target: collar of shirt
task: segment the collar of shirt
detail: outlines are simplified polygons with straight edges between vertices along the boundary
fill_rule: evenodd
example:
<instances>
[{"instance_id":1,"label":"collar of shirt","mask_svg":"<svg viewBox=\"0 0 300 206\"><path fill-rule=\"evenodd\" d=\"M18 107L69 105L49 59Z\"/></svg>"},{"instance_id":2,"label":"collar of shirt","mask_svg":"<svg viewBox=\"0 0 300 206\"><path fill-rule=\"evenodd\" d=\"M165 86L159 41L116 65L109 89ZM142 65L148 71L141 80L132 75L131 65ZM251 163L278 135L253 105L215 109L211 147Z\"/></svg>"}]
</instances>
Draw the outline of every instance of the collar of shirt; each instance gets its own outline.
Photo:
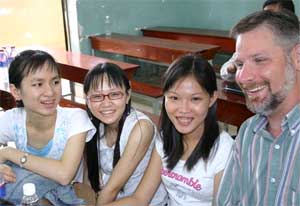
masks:
<instances>
[{"instance_id":1,"label":"collar of shirt","mask_svg":"<svg viewBox=\"0 0 300 206\"><path fill-rule=\"evenodd\" d=\"M300 129L300 105L297 104L297 105L293 107L291 111L286 114L284 120L283 118L282 123L281 125L283 129L284 130L288 129L290 132L292 136ZM268 122L268 119L265 117L267 116L257 114L257 115L254 116L254 124L257 125L253 128L253 132L256 133L262 130L263 129L265 129Z\"/></svg>"}]
</instances>

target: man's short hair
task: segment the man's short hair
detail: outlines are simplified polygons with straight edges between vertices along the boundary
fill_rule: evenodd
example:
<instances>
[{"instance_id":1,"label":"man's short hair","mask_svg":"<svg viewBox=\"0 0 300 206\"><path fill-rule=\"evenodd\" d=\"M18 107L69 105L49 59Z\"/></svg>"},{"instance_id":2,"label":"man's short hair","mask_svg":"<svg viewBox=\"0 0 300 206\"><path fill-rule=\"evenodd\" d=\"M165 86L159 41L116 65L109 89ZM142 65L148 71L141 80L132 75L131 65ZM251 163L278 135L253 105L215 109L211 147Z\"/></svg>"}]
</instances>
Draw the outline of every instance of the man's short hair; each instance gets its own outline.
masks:
<instances>
[{"instance_id":1,"label":"man's short hair","mask_svg":"<svg viewBox=\"0 0 300 206\"><path fill-rule=\"evenodd\" d=\"M280 46L281 45L285 49L289 50L293 48L297 44L299 44L299 21L296 15L291 12L287 12L281 11L277 12L271 11L259 11L251 14L247 16L242 19L232 28L231 32L231 36L235 38L239 35L244 33L249 32L259 27L263 26L269 29L273 32L275 38Z\"/></svg>"},{"instance_id":2,"label":"man's short hair","mask_svg":"<svg viewBox=\"0 0 300 206\"><path fill-rule=\"evenodd\" d=\"M295 13L295 8L294 4L292 0L266 0L263 5L263 10L266 6L274 4L279 4L280 8L288 10L294 13Z\"/></svg>"}]
</instances>

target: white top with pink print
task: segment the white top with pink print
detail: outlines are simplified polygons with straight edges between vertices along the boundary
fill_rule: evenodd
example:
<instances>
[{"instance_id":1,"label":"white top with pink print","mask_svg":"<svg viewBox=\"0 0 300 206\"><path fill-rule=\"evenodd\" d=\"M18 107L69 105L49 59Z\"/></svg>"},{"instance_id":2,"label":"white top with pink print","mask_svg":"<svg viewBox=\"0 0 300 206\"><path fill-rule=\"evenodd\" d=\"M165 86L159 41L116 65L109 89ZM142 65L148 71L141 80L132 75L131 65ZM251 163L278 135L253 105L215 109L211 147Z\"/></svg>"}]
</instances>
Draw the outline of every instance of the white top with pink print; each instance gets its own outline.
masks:
<instances>
[{"instance_id":1,"label":"white top with pink print","mask_svg":"<svg viewBox=\"0 0 300 206\"><path fill-rule=\"evenodd\" d=\"M212 158L210 158L206 165L203 160L199 160L199 161L189 173L184 166L185 162L186 161L180 160L172 171L168 170L166 166L166 159L164 156L162 141L159 139L156 140L156 149L161 158L162 158L163 164L161 171L162 182L163 182L165 186L169 196L169 201L168 206L207 206L212 204L213 196L213 192L214 176L225 168L226 163L230 153L233 142L233 139L226 132L222 132L219 138L219 142L217 150Z\"/></svg>"}]
</instances>

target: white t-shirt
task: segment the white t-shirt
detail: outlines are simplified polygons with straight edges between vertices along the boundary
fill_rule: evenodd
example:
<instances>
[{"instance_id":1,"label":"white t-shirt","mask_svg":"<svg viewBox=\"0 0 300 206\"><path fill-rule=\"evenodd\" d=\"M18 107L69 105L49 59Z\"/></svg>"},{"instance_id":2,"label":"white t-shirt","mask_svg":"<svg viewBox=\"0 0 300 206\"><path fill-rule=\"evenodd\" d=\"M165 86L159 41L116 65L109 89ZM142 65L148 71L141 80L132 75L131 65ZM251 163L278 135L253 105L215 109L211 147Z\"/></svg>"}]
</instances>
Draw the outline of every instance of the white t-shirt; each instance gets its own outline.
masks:
<instances>
[{"instance_id":1,"label":"white t-shirt","mask_svg":"<svg viewBox=\"0 0 300 206\"><path fill-rule=\"evenodd\" d=\"M202 159L197 163L189 173L184 166L185 162L186 161L180 160L172 171L168 170L166 166L166 159L163 150L162 140L157 138L156 142L156 149L162 160L163 164L161 171L161 175L163 184L164 184L169 196L169 201L168 206L211 206L213 198L213 192L214 178L216 174L224 169L232 147L233 140L227 132L222 132L218 138L219 144L214 156L208 160L207 165Z\"/></svg>"},{"instance_id":2,"label":"white t-shirt","mask_svg":"<svg viewBox=\"0 0 300 206\"><path fill-rule=\"evenodd\" d=\"M118 194L117 199L128 196L132 195L137 187L148 165L153 147L158 134L157 130L155 126L149 118L144 114L132 108L130 113L125 120L123 128L120 139L120 155L122 156L129 138L132 130L139 120L145 119L151 122L155 129L155 134L151 143L144 157L140 162L137 167L124 186L123 191ZM107 183L112 173L113 168L112 167L114 147L108 147L106 143L105 138L101 138L99 146L98 144L99 160L99 165L101 165L101 173L103 185ZM151 205L164 205L167 200L166 192L162 184L161 184L151 202ZM100 124L100 131L104 132L103 124Z\"/></svg>"},{"instance_id":3,"label":"white t-shirt","mask_svg":"<svg viewBox=\"0 0 300 206\"><path fill-rule=\"evenodd\" d=\"M86 112L79 108L64 108L57 106L57 117L55 125L55 129L53 138L51 139L45 147L39 150L33 148L28 145L27 144L26 113L25 108L14 108L3 113L0 117L0 143L6 143L11 141L15 143L17 149L23 151L39 156L44 157L55 159L57 160L60 159L64 151L64 149L70 137L77 134L88 131L86 141L90 140L95 132L95 129L88 116ZM79 170L75 179L77 181L82 182L82 165Z\"/></svg>"}]
</instances>

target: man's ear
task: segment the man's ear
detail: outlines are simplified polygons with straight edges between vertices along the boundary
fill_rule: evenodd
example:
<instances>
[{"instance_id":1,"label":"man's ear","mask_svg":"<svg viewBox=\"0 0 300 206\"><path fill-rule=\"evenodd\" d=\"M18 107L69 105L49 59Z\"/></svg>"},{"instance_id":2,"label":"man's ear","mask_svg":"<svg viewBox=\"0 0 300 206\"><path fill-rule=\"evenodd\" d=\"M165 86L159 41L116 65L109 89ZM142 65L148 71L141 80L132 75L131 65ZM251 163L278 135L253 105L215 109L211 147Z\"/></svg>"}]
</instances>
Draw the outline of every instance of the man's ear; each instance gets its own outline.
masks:
<instances>
[{"instance_id":1,"label":"man's ear","mask_svg":"<svg viewBox=\"0 0 300 206\"><path fill-rule=\"evenodd\" d=\"M215 103L218 97L218 93L216 90L213 95L210 97L210 101L209 106L210 107Z\"/></svg>"},{"instance_id":2,"label":"man's ear","mask_svg":"<svg viewBox=\"0 0 300 206\"><path fill-rule=\"evenodd\" d=\"M16 88L14 84L10 84L9 86L11 94L12 94L16 101L22 100L21 99L20 89Z\"/></svg>"},{"instance_id":3,"label":"man's ear","mask_svg":"<svg viewBox=\"0 0 300 206\"><path fill-rule=\"evenodd\" d=\"M292 57L294 60L295 69L298 71L300 71L300 44L297 44L294 48L292 52Z\"/></svg>"}]
</instances>

